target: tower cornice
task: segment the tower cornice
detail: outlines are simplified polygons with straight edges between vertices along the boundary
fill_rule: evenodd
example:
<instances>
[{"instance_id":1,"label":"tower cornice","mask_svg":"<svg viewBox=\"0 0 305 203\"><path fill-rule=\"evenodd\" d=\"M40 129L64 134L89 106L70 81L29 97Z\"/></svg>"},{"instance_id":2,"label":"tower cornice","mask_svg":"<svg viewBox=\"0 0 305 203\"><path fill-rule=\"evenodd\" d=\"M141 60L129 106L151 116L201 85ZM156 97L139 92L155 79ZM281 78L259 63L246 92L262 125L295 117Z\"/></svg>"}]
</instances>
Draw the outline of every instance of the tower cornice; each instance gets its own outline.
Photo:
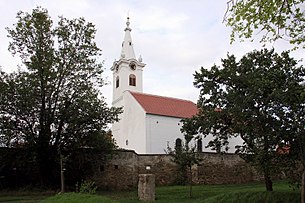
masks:
<instances>
[{"instance_id":1,"label":"tower cornice","mask_svg":"<svg viewBox=\"0 0 305 203\"><path fill-rule=\"evenodd\" d=\"M123 65L121 64L129 64L133 62L134 63L139 67L144 68L146 64L138 61L139 60L133 59L119 59L118 61L114 61L112 67L111 66L110 70L113 71L117 68L116 67Z\"/></svg>"}]
</instances>

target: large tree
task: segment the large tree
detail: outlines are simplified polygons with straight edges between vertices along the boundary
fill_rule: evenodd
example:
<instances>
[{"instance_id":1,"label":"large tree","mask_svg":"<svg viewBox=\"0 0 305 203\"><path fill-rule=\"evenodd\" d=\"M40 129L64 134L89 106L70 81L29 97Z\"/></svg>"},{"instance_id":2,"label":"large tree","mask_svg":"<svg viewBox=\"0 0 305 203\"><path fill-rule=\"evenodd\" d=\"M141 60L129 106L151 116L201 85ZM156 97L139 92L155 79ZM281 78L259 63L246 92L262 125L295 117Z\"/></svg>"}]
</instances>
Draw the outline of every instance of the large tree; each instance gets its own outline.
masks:
<instances>
[{"instance_id":1,"label":"large tree","mask_svg":"<svg viewBox=\"0 0 305 203\"><path fill-rule=\"evenodd\" d=\"M222 67L216 66L209 68L201 68L200 71L196 72L194 85L200 89L200 96L198 102L198 106L200 110L199 114L190 119L186 119L183 128L184 131L195 136L199 134L207 135L211 133L215 139L209 143L209 146L216 146L220 144L227 145L231 137L241 137L244 143L237 147L237 152L241 154L243 158L252 163L264 176L267 191L272 191L272 182L271 177L275 169L276 147L286 141L293 140L299 144L296 138L305 137L299 133L303 122L299 118L296 122L292 117L299 116L302 110L297 108L304 105L304 87L300 84L304 83L305 69L297 66L297 61L289 57L289 52L284 52L280 55L266 49L259 51L254 51L245 55L240 61L237 61L234 55L228 55L228 58L222 60Z\"/></svg>"},{"instance_id":2,"label":"large tree","mask_svg":"<svg viewBox=\"0 0 305 203\"><path fill-rule=\"evenodd\" d=\"M71 150L83 147L105 150L115 146L106 135L106 131L109 124L117 120L121 109L108 107L99 89L104 83L102 77L102 65L98 59L101 51L94 42L96 30L93 24L87 22L82 18L70 20L63 17L59 19L57 27L53 23L46 9L38 7L30 13L18 12L17 17L17 23L11 28L7 28L11 41L8 47L12 54L20 57L24 66L14 73L8 74L1 71L0 86L1 93L0 98L0 138L1 144L9 147L18 146L33 148L36 155L43 183L47 183L54 159L58 152L66 150Z\"/></svg>"},{"instance_id":3,"label":"large tree","mask_svg":"<svg viewBox=\"0 0 305 203\"><path fill-rule=\"evenodd\" d=\"M261 42L273 41L279 39L287 40L296 47L305 48L305 36L304 31L305 23L304 0L231 0L227 1L228 8L225 17L228 26L232 27L231 41L238 37L242 39L249 38L253 38L253 35L262 34Z\"/></svg>"}]
</instances>

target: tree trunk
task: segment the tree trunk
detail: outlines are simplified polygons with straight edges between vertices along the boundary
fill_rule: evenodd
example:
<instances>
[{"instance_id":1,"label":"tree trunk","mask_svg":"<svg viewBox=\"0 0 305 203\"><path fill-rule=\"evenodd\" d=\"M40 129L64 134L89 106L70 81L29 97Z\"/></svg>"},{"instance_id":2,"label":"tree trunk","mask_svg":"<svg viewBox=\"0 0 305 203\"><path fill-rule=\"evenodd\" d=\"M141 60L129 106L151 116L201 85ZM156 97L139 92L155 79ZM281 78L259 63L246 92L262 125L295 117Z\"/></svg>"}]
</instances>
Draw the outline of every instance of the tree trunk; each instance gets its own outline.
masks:
<instances>
[{"instance_id":1,"label":"tree trunk","mask_svg":"<svg viewBox=\"0 0 305 203\"><path fill-rule=\"evenodd\" d=\"M268 191L273 191L273 184L270 176L268 175L270 174L264 174L265 184L267 192Z\"/></svg>"},{"instance_id":2,"label":"tree trunk","mask_svg":"<svg viewBox=\"0 0 305 203\"><path fill-rule=\"evenodd\" d=\"M60 161L61 175L61 193L64 193L65 191L65 185L64 178L64 174L63 159L61 154L60 157Z\"/></svg>"},{"instance_id":3,"label":"tree trunk","mask_svg":"<svg viewBox=\"0 0 305 203\"><path fill-rule=\"evenodd\" d=\"M46 186L50 186L50 170L51 168L48 156L47 156L46 152L41 152L41 150L40 149L41 154L39 156L38 154L38 159L39 169L41 180L41 185Z\"/></svg>"},{"instance_id":4,"label":"tree trunk","mask_svg":"<svg viewBox=\"0 0 305 203\"><path fill-rule=\"evenodd\" d=\"M193 197L192 192L192 168L190 165L189 169L190 173L190 182L189 180L190 187L189 194L191 199Z\"/></svg>"},{"instance_id":5,"label":"tree trunk","mask_svg":"<svg viewBox=\"0 0 305 203\"><path fill-rule=\"evenodd\" d=\"M39 169L41 181L41 185L46 186L51 186L55 183L57 182L53 172L54 168L54 152L48 147L44 147L46 148L39 147L36 152L37 154L37 158Z\"/></svg>"},{"instance_id":6,"label":"tree trunk","mask_svg":"<svg viewBox=\"0 0 305 203\"><path fill-rule=\"evenodd\" d=\"M302 180L302 184L301 199L301 203L305 203L305 169L303 169Z\"/></svg>"}]
</instances>

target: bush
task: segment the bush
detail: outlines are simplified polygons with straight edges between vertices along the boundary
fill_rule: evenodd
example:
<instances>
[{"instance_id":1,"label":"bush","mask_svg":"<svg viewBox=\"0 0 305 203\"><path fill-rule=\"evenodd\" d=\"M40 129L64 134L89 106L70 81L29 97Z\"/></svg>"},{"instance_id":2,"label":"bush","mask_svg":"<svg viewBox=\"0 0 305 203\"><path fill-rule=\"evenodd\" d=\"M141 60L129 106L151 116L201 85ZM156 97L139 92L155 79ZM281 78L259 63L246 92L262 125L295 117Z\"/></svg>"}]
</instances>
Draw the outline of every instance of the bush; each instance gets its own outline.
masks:
<instances>
[{"instance_id":1,"label":"bush","mask_svg":"<svg viewBox=\"0 0 305 203\"><path fill-rule=\"evenodd\" d=\"M76 186L77 188L79 187L79 192L82 193L95 194L97 189L97 186L96 186L94 181L83 181L80 186L80 187L78 186L78 182Z\"/></svg>"}]
</instances>

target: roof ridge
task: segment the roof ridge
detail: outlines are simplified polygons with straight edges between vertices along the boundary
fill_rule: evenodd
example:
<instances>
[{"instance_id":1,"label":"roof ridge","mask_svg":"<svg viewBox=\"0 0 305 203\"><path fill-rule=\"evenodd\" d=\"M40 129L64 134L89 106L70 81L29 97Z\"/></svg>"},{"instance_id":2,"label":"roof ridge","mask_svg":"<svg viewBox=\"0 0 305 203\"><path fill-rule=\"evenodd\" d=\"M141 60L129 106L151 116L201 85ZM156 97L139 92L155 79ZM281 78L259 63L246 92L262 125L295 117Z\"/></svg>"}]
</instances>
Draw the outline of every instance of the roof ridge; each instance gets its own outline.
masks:
<instances>
[{"instance_id":1,"label":"roof ridge","mask_svg":"<svg viewBox=\"0 0 305 203\"><path fill-rule=\"evenodd\" d=\"M196 103L190 100L178 98L166 96L163 96L159 95L144 93L131 91L127 90L132 94L140 94L148 96L152 96L160 98L172 99L177 100L188 102L190 102L196 105Z\"/></svg>"}]
</instances>

